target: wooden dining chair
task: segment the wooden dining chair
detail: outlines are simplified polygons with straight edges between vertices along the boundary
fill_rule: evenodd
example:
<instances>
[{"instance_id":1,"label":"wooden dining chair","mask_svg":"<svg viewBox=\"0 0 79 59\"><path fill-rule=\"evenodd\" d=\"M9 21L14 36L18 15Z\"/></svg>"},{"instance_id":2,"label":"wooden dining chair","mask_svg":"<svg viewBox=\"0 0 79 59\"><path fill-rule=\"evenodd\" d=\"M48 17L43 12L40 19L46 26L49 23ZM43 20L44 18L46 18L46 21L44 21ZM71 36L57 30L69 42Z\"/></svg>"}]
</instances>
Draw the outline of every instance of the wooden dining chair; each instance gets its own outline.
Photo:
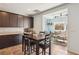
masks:
<instances>
[{"instance_id":1,"label":"wooden dining chair","mask_svg":"<svg viewBox=\"0 0 79 59\"><path fill-rule=\"evenodd\" d=\"M45 50L49 48L49 54L51 54L51 34L46 34L44 40L39 43L39 46L42 50L42 54L44 55L48 52Z\"/></svg>"},{"instance_id":2,"label":"wooden dining chair","mask_svg":"<svg viewBox=\"0 0 79 59\"><path fill-rule=\"evenodd\" d=\"M45 31L40 31L39 34L45 34Z\"/></svg>"},{"instance_id":3,"label":"wooden dining chair","mask_svg":"<svg viewBox=\"0 0 79 59\"><path fill-rule=\"evenodd\" d=\"M22 52L23 50L24 54L26 54L30 55L35 49L35 42L34 41L27 38L26 35L23 35L22 44ZM26 53L27 52L29 53Z\"/></svg>"}]
</instances>

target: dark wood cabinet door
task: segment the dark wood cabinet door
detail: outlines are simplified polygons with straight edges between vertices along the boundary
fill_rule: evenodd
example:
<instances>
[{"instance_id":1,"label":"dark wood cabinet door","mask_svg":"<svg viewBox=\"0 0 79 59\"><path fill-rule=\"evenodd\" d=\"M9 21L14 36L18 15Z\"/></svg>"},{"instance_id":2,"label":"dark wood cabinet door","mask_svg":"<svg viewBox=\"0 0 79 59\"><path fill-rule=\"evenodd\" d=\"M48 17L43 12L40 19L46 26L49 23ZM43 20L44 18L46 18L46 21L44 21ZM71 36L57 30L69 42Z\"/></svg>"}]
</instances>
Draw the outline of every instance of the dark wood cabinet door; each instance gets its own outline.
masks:
<instances>
[{"instance_id":1,"label":"dark wood cabinet door","mask_svg":"<svg viewBox=\"0 0 79 59\"><path fill-rule=\"evenodd\" d=\"M0 27L8 27L9 25L9 13L0 11Z\"/></svg>"},{"instance_id":2,"label":"dark wood cabinet door","mask_svg":"<svg viewBox=\"0 0 79 59\"><path fill-rule=\"evenodd\" d=\"M0 11L0 27L2 27L2 13Z\"/></svg>"},{"instance_id":3,"label":"dark wood cabinet door","mask_svg":"<svg viewBox=\"0 0 79 59\"><path fill-rule=\"evenodd\" d=\"M0 49L6 48L12 46L19 44L23 43L22 42L22 36L17 34L13 34L15 35L6 35L0 36Z\"/></svg>"},{"instance_id":4,"label":"dark wood cabinet door","mask_svg":"<svg viewBox=\"0 0 79 59\"><path fill-rule=\"evenodd\" d=\"M30 17L30 26L32 29L34 24L33 23L33 17Z\"/></svg>"},{"instance_id":5,"label":"dark wood cabinet door","mask_svg":"<svg viewBox=\"0 0 79 59\"><path fill-rule=\"evenodd\" d=\"M18 27L18 15L10 13L9 16L10 14L10 27Z\"/></svg>"},{"instance_id":6,"label":"dark wood cabinet door","mask_svg":"<svg viewBox=\"0 0 79 59\"><path fill-rule=\"evenodd\" d=\"M32 20L32 18L28 17L24 17L24 28L31 28L32 26L30 25L33 25Z\"/></svg>"},{"instance_id":7,"label":"dark wood cabinet door","mask_svg":"<svg viewBox=\"0 0 79 59\"><path fill-rule=\"evenodd\" d=\"M23 20L24 22L23 16L19 15L18 16L18 27L23 27L24 23Z\"/></svg>"},{"instance_id":8,"label":"dark wood cabinet door","mask_svg":"<svg viewBox=\"0 0 79 59\"><path fill-rule=\"evenodd\" d=\"M23 16L11 13L7 12L0 11L0 27L18 27L31 28L33 27L33 18L25 16Z\"/></svg>"}]
</instances>

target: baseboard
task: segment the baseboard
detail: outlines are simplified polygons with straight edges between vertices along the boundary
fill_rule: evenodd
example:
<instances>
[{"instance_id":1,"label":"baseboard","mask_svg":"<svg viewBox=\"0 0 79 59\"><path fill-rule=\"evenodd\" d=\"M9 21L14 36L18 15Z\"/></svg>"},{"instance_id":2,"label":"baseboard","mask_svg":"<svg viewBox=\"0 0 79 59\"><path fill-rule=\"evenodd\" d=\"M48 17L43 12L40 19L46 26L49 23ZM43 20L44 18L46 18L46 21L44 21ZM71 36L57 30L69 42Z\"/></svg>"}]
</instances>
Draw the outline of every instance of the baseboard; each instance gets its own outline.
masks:
<instances>
[{"instance_id":1,"label":"baseboard","mask_svg":"<svg viewBox=\"0 0 79 59\"><path fill-rule=\"evenodd\" d=\"M74 55L79 55L79 53L75 51L69 50L68 51L68 52Z\"/></svg>"}]
</instances>

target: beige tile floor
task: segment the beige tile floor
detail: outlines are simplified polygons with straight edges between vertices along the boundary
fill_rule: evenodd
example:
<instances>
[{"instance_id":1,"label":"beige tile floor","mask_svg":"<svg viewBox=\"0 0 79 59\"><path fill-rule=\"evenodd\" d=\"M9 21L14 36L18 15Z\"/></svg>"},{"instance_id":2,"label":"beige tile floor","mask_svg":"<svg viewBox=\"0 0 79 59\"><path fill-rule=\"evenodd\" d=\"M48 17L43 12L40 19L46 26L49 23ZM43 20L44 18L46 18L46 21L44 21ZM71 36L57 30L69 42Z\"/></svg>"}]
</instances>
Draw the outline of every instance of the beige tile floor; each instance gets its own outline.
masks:
<instances>
[{"instance_id":1,"label":"beige tile floor","mask_svg":"<svg viewBox=\"0 0 79 59\"><path fill-rule=\"evenodd\" d=\"M18 45L6 48L0 50L0 55L23 55L22 49L22 45L20 45L22 44ZM68 47L55 44L52 44L52 55L71 55L71 54L67 52L67 48Z\"/></svg>"}]
</instances>

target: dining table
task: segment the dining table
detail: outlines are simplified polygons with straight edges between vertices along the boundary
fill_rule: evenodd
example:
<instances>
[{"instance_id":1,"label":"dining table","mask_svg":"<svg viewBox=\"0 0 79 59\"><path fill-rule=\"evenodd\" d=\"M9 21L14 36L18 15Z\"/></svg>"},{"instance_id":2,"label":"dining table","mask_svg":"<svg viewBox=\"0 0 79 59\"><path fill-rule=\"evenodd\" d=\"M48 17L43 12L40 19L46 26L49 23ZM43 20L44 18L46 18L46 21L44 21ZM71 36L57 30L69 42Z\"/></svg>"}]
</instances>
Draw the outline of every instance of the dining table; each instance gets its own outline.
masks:
<instances>
[{"instance_id":1,"label":"dining table","mask_svg":"<svg viewBox=\"0 0 79 59\"><path fill-rule=\"evenodd\" d=\"M24 34L24 37L29 39L30 40L34 40L34 41L36 44L36 55L39 55L39 42L43 41L44 39L45 41L45 35L43 34L44 35L38 34L28 34L30 35ZM49 49L49 55L51 55L51 44L50 42Z\"/></svg>"}]
</instances>

